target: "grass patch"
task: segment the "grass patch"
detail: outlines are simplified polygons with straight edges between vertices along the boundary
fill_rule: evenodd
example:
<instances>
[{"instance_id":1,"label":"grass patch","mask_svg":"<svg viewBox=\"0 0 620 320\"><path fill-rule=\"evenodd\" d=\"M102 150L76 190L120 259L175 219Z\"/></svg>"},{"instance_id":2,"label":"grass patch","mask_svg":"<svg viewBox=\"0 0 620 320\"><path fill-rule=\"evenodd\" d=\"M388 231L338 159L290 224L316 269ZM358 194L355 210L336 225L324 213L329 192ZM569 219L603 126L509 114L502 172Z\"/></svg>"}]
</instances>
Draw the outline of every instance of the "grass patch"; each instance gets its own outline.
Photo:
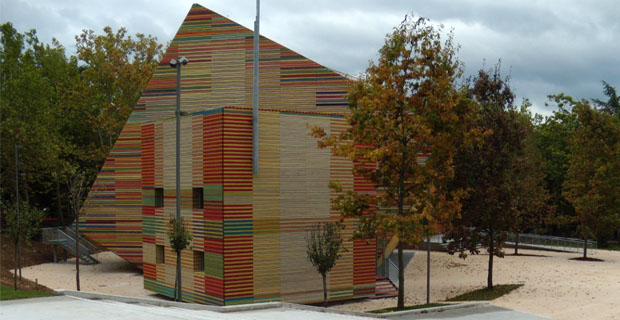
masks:
<instances>
[{"instance_id":1,"label":"grass patch","mask_svg":"<svg viewBox=\"0 0 620 320\"><path fill-rule=\"evenodd\" d=\"M53 292L36 291L26 290L14 290L10 287L2 285L0 285L0 300L5 300L22 299L40 297L52 296Z\"/></svg>"},{"instance_id":2,"label":"grass patch","mask_svg":"<svg viewBox=\"0 0 620 320\"><path fill-rule=\"evenodd\" d=\"M429 303L431 304L426 304L411 306L405 306L404 309L399 310L395 310L397 309L396 307L386 308L375 310L369 311L367 312L374 313L385 313L399 311L411 310L427 308L443 306L447 305L448 304L434 303Z\"/></svg>"},{"instance_id":3,"label":"grass patch","mask_svg":"<svg viewBox=\"0 0 620 320\"><path fill-rule=\"evenodd\" d=\"M503 285L497 285L493 287L493 289L484 288L465 293L461 295L449 299L446 301L488 301L493 300L502 296L524 285L522 284L507 284Z\"/></svg>"}]
</instances>

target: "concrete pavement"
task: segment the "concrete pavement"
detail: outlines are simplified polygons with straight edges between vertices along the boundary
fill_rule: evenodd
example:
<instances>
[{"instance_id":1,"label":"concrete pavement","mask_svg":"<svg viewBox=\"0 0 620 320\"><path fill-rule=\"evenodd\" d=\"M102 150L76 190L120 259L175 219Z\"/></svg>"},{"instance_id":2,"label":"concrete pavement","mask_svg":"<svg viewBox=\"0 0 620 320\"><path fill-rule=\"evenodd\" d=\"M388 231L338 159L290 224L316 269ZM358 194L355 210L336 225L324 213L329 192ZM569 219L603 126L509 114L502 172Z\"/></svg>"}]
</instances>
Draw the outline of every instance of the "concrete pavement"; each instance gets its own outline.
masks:
<instances>
[{"instance_id":1,"label":"concrete pavement","mask_svg":"<svg viewBox=\"0 0 620 320\"><path fill-rule=\"evenodd\" d=\"M446 310L439 312L418 313L421 311L377 315L321 308L309 306L275 302L271 303L224 307L207 306L192 304L184 304L167 301L162 301L77 292L65 292L64 295L50 297L19 300L0 301L0 319L7 320L46 320L69 319L97 320L120 319L151 320L179 320L183 319L220 320L274 320L287 319L310 320L361 320L377 318L402 319L448 319L471 320L491 319L506 320L510 319L537 320L549 319L533 315L506 309L482 303L464 308Z\"/></svg>"}]
</instances>

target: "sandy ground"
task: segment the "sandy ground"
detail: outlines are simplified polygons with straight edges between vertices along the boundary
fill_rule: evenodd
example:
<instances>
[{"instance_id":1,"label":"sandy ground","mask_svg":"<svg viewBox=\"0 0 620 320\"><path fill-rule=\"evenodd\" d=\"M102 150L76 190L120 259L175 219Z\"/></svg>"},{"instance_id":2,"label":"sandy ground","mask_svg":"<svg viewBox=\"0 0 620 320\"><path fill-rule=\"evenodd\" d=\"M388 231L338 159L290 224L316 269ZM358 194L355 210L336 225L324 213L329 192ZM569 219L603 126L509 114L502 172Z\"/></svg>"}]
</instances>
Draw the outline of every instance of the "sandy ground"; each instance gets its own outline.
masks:
<instances>
[{"instance_id":1,"label":"sandy ground","mask_svg":"<svg viewBox=\"0 0 620 320\"><path fill-rule=\"evenodd\" d=\"M508 255L502 259L495 259L494 284L523 283L524 286L508 295L493 301L494 305L558 319L620 319L620 252L597 250L593 257L605 260L604 262L587 262L568 260L579 255L574 253L561 253L542 251L520 250L523 256ZM488 255L468 256L466 260L440 252L432 252L431 257L431 302L439 301L486 285ZM101 293L139 297L157 298L157 296L144 289L140 271L110 252L102 252L95 257L103 263L91 266L80 265L81 290ZM25 268L22 275L53 289L75 289L75 261L43 264ZM417 250L414 259L406 270L405 279L406 305L423 304L426 298L426 252ZM366 300L334 306L334 308L361 311L377 309L396 305L396 298L374 300Z\"/></svg>"},{"instance_id":2,"label":"sandy ground","mask_svg":"<svg viewBox=\"0 0 620 320\"><path fill-rule=\"evenodd\" d=\"M84 291L126 296L158 299L159 296L143 288L143 277L141 271L123 259L111 252L107 251L93 255L93 257L102 263L94 265L88 265L80 264L80 289ZM52 289L61 289L76 290L75 263L75 258L66 260L68 262L48 263L27 267L22 269L22 276L35 281Z\"/></svg>"},{"instance_id":3,"label":"sandy ground","mask_svg":"<svg viewBox=\"0 0 620 320\"><path fill-rule=\"evenodd\" d=\"M519 250L522 256L506 255L505 259L494 258L494 284L524 283L524 286L505 296L490 302L494 305L557 319L620 319L620 251L596 250L592 257L605 260L604 262L588 262L569 260L580 255L575 253L561 253L545 251ZM465 260L440 252L431 252L431 302L435 302L486 286L487 280L488 255L468 256ZM426 302L426 251L417 251L414 260L405 271L405 301L407 305L422 304ZM351 310L369 310L396 306L396 297L341 305L336 308Z\"/></svg>"}]
</instances>

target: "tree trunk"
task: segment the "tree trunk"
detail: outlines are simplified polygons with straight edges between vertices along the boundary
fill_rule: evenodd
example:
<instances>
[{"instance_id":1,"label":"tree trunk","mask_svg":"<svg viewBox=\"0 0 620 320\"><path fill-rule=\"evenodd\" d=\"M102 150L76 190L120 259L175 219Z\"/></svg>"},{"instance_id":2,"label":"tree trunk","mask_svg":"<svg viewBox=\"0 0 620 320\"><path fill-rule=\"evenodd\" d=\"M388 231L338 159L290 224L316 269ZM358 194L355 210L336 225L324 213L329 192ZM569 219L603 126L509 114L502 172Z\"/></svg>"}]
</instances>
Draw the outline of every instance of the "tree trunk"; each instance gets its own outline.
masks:
<instances>
[{"instance_id":1,"label":"tree trunk","mask_svg":"<svg viewBox=\"0 0 620 320\"><path fill-rule=\"evenodd\" d=\"M79 268L79 217L79 212L78 210L75 214L75 223L76 229L75 227L76 240L75 238L76 246L76 255L75 253L76 259L76 285L77 291L80 291L80 287Z\"/></svg>"},{"instance_id":2,"label":"tree trunk","mask_svg":"<svg viewBox=\"0 0 620 320\"><path fill-rule=\"evenodd\" d=\"M175 273L174 291L173 294L173 299L174 301L178 301L177 296L178 291L177 290L178 283L178 279ZM176 271L175 272L176 274Z\"/></svg>"},{"instance_id":3,"label":"tree trunk","mask_svg":"<svg viewBox=\"0 0 620 320\"><path fill-rule=\"evenodd\" d=\"M60 226L64 229L65 226L64 217L62 210L61 211L62 205L60 191L60 182L58 176L56 179L56 187L57 203L57 207L58 217L60 222ZM65 263L67 260L67 249L64 247L62 247L63 253L63 259Z\"/></svg>"},{"instance_id":4,"label":"tree trunk","mask_svg":"<svg viewBox=\"0 0 620 320\"><path fill-rule=\"evenodd\" d=\"M327 293L326 278L326 274L324 274L322 275L323 285L323 294L324 298L323 307L326 308L327 308Z\"/></svg>"},{"instance_id":5,"label":"tree trunk","mask_svg":"<svg viewBox=\"0 0 620 320\"><path fill-rule=\"evenodd\" d=\"M21 239L18 239L17 251L18 255L18 265L17 265L19 273L19 278L20 282L22 280L22 276L21 253L22 243ZM20 236L21 238L21 235Z\"/></svg>"},{"instance_id":6,"label":"tree trunk","mask_svg":"<svg viewBox=\"0 0 620 320\"><path fill-rule=\"evenodd\" d=\"M182 301L182 290L181 271L181 251L177 252L177 280L178 284L177 289L178 293L177 295L178 301Z\"/></svg>"},{"instance_id":7,"label":"tree trunk","mask_svg":"<svg viewBox=\"0 0 620 320\"><path fill-rule=\"evenodd\" d=\"M587 260L587 237L585 237L584 240L583 256L584 260Z\"/></svg>"},{"instance_id":8,"label":"tree trunk","mask_svg":"<svg viewBox=\"0 0 620 320\"><path fill-rule=\"evenodd\" d=\"M516 238L515 243L515 249L514 254L517 255L518 255L518 251L519 239L519 234L518 232L514 234L516 234L515 240Z\"/></svg>"},{"instance_id":9,"label":"tree trunk","mask_svg":"<svg viewBox=\"0 0 620 320\"><path fill-rule=\"evenodd\" d=\"M57 206L57 211L60 224L60 226L64 227L65 226L63 214L61 208L60 188L60 183L58 177L56 180L56 186Z\"/></svg>"},{"instance_id":10,"label":"tree trunk","mask_svg":"<svg viewBox=\"0 0 620 320\"><path fill-rule=\"evenodd\" d=\"M398 277L399 281L398 288L398 293L397 310L401 310L404 309L404 272L403 249L403 243L399 241L398 248L398 264L399 272Z\"/></svg>"},{"instance_id":11,"label":"tree trunk","mask_svg":"<svg viewBox=\"0 0 620 320\"><path fill-rule=\"evenodd\" d=\"M493 283L492 279L493 269L494 248L494 236L493 232L488 233L490 237L489 246L489 252L488 273L487 286L488 290L493 288Z\"/></svg>"}]
</instances>

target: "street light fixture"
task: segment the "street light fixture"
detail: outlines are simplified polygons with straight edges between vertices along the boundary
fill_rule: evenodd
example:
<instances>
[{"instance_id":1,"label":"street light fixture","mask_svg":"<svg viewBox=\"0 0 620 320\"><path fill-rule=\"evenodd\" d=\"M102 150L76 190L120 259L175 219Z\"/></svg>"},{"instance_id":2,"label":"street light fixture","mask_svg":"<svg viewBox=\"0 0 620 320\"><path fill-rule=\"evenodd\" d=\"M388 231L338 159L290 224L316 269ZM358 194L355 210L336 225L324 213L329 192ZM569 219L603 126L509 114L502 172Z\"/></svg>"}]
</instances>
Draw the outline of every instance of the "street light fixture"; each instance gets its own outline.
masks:
<instances>
[{"instance_id":1,"label":"street light fixture","mask_svg":"<svg viewBox=\"0 0 620 320\"><path fill-rule=\"evenodd\" d=\"M177 73L176 104L176 110L175 114L176 120L176 217L178 221L181 217L180 210L180 119L181 113L180 109L181 97L181 66L186 65L189 61L185 56L181 56L175 59L171 59L170 64L171 67L176 68Z\"/></svg>"},{"instance_id":2,"label":"street light fixture","mask_svg":"<svg viewBox=\"0 0 620 320\"><path fill-rule=\"evenodd\" d=\"M175 117L176 115L176 216L177 222L180 222L181 215L180 208L180 121L181 113L180 108L181 98L181 66L186 65L189 61L186 57L182 56L170 61L170 66L176 69L177 73L176 108ZM182 302L182 292L180 268L180 261L177 261L177 282L178 280L177 294L178 300Z\"/></svg>"}]
</instances>

